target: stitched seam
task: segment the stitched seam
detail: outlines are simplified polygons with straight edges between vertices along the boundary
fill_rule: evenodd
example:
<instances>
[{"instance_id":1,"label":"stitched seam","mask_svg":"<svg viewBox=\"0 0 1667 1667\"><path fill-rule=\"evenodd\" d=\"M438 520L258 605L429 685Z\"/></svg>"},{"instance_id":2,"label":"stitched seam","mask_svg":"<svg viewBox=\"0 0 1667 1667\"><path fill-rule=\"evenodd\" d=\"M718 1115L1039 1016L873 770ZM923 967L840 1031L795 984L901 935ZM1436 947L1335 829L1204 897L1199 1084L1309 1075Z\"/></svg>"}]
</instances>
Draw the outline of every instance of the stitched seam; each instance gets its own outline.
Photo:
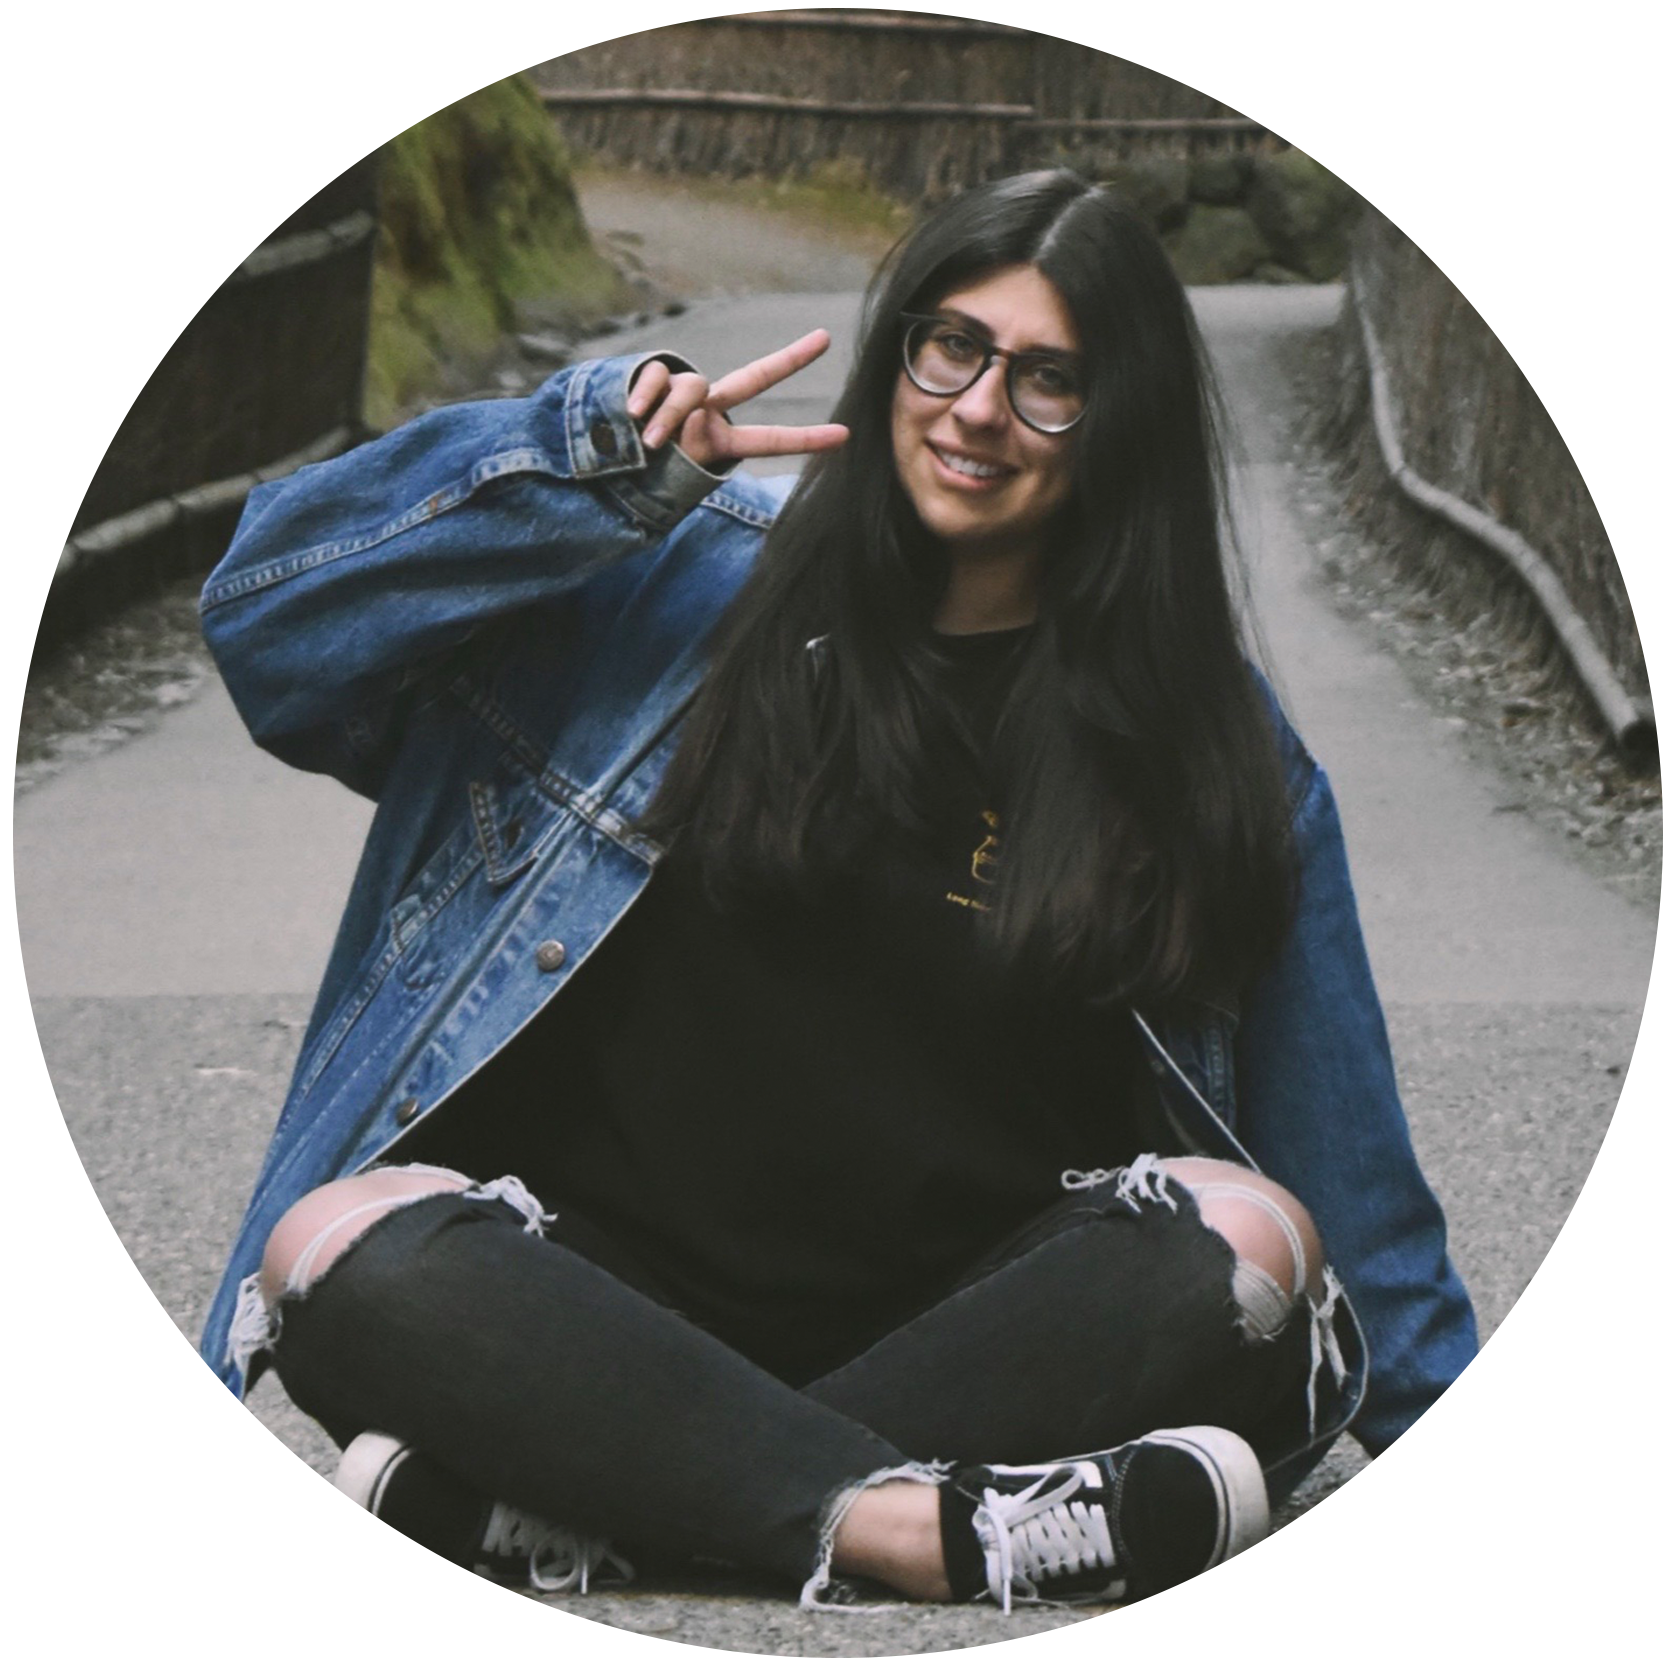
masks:
<instances>
[{"instance_id":1,"label":"stitched seam","mask_svg":"<svg viewBox=\"0 0 1667 1667\"><path fill-rule=\"evenodd\" d=\"M306 1097L378 990L402 951L391 935L389 943L356 994L341 1011L336 1022L321 1040L301 1086L300 1097Z\"/></svg>"},{"instance_id":2,"label":"stitched seam","mask_svg":"<svg viewBox=\"0 0 1667 1667\"><path fill-rule=\"evenodd\" d=\"M549 454L535 448L518 448L485 458L466 475L433 492L395 518L361 537L326 543L236 575L204 591L199 605L202 612L345 557L369 550L464 503L489 482L516 473L546 474L558 479L564 479Z\"/></svg>"},{"instance_id":3,"label":"stitched seam","mask_svg":"<svg viewBox=\"0 0 1667 1667\"><path fill-rule=\"evenodd\" d=\"M723 488L719 488L702 500L693 513L708 509L721 513L755 528L767 529L774 524L776 513L775 509L763 510L729 494Z\"/></svg>"},{"instance_id":4,"label":"stitched seam","mask_svg":"<svg viewBox=\"0 0 1667 1667\"><path fill-rule=\"evenodd\" d=\"M459 674L450 684L451 691L467 710L501 741L542 792L557 805L574 810L588 822L596 821L603 808L595 798L549 768L540 751L502 708L465 674Z\"/></svg>"}]
</instances>

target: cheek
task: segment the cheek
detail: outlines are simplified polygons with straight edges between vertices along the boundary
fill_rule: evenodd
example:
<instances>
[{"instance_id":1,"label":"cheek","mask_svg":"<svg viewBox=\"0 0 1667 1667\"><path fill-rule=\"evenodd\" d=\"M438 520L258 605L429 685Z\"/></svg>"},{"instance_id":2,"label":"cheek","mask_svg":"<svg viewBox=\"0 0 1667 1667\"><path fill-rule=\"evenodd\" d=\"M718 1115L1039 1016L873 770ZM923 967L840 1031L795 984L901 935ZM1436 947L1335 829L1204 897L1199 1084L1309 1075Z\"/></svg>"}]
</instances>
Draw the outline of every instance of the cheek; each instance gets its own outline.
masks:
<instances>
[{"instance_id":1,"label":"cheek","mask_svg":"<svg viewBox=\"0 0 1667 1667\"><path fill-rule=\"evenodd\" d=\"M1074 472L1071 458L1068 453L1064 455L1052 454L1042 460L1038 475L1038 497L1042 505L1050 509L1062 506L1072 494Z\"/></svg>"},{"instance_id":2,"label":"cheek","mask_svg":"<svg viewBox=\"0 0 1667 1667\"><path fill-rule=\"evenodd\" d=\"M890 423L894 444L900 444L907 435L919 427L920 407L918 403L922 397L905 376L900 374L894 392L890 410Z\"/></svg>"}]
</instances>

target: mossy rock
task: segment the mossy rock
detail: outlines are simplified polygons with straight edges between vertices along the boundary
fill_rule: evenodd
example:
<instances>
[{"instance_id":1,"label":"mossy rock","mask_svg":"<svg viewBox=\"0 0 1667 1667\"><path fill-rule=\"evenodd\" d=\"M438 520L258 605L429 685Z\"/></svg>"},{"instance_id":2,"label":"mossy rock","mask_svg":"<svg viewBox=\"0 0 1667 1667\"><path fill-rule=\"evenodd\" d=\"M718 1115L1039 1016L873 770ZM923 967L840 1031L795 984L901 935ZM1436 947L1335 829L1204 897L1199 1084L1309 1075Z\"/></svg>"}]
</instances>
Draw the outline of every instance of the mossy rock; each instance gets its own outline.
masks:
<instances>
[{"instance_id":1,"label":"mossy rock","mask_svg":"<svg viewBox=\"0 0 1667 1667\"><path fill-rule=\"evenodd\" d=\"M1315 281L1330 281L1341 275L1347 263L1350 233L1361 209L1361 200L1352 189L1300 150L1290 149L1256 159L1246 208L1267 241L1275 260Z\"/></svg>"},{"instance_id":2,"label":"mossy rock","mask_svg":"<svg viewBox=\"0 0 1667 1667\"><path fill-rule=\"evenodd\" d=\"M1249 156L1239 153L1195 157L1190 164L1188 191L1193 201L1214 206L1239 206L1243 203L1253 178L1253 162Z\"/></svg>"},{"instance_id":3,"label":"mossy rock","mask_svg":"<svg viewBox=\"0 0 1667 1667\"><path fill-rule=\"evenodd\" d=\"M441 389L454 369L467 379L517 326L517 306L534 297L549 297L566 318L577 319L623 305L630 299L624 280L592 246L577 202L567 149L530 80L518 75L487 87L415 125L384 146L380 158L380 235L373 291L365 415L377 427L397 417L409 403Z\"/></svg>"},{"instance_id":4,"label":"mossy rock","mask_svg":"<svg viewBox=\"0 0 1667 1667\"><path fill-rule=\"evenodd\" d=\"M1189 212L1189 164L1184 158L1150 157L1118 165L1110 174L1109 182L1119 198L1159 233L1175 231L1185 223Z\"/></svg>"},{"instance_id":5,"label":"mossy rock","mask_svg":"<svg viewBox=\"0 0 1667 1667\"><path fill-rule=\"evenodd\" d=\"M1194 206L1184 227L1163 237L1164 246L1183 284L1218 284L1245 280L1270 259L1269 244L1244 209L1198 204Z\"/></svg>"}]
</instances>

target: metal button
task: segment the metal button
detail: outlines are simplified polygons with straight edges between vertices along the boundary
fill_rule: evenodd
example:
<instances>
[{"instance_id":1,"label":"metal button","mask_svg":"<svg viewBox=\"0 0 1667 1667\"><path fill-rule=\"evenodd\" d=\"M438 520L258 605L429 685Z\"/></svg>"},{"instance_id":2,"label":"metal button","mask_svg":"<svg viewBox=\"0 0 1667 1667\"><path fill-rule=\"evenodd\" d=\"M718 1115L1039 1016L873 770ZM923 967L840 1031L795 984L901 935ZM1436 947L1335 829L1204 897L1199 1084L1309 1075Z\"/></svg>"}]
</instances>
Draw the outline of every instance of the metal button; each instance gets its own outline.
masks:
<instances>
[{"instance_id":1,"label":"metal button","mask_svg":"<svg viewBox=\"0 0 1667 1667\"><path fill-rule=\"evenodd\" d=\"M599 418L590 426L589 437L593 448L602 458L612 458L618 452L618 439L612 426L604 419Z\"/></svg>"},{"instance_id":2,"label":"metal button","mask_svg":"<svg viewBox=\"0 0 1667 1667\"><path fill-rule=\"evenodd\" d=\"M566 951L563 943L552 939L541 943L536 950L536 962L539 969L544 972L552 972L559 969L565 963Z\"/></svg>"},{"instance_id":3,"label":"metal button","mask_svg":"<svg viewBox=\"0 0 1667 1667\"><path fill-rule=\"evenodd\" d=\"M411 1123L416 1117L420 1109L420 1102L415 1096L401 1102L395 1110L394 1116L396 1123L403 1126Z\"/></svg>"}]
</instances>

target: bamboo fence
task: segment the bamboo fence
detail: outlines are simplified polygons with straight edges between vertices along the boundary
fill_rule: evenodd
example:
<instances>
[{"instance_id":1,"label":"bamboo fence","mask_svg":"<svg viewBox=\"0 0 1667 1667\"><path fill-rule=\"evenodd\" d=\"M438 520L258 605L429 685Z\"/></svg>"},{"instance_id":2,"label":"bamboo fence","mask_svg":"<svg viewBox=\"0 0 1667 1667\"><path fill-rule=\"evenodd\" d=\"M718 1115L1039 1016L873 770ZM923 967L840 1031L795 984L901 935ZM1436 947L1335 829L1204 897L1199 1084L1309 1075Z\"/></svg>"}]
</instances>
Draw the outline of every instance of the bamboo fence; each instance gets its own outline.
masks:
<instances>
[{"instance_id":1,"label":"bamboo fence","mask_svg":"<svg viewBox=\"0 0 1667 1667\"><path fill-rule=\"evenodd\" d=\"M531 74L571 143L586 155L654 170L785 178L839 169L907 201L929 201L999 174L1066 161L1090 171L1147 154L1182 156L1274 147L1281 143L1257 123L1180 83L1096 50L1006 26L902 12L776 11L710 19L622 37L543 64Z\"/></svg>"}]
</instances>

